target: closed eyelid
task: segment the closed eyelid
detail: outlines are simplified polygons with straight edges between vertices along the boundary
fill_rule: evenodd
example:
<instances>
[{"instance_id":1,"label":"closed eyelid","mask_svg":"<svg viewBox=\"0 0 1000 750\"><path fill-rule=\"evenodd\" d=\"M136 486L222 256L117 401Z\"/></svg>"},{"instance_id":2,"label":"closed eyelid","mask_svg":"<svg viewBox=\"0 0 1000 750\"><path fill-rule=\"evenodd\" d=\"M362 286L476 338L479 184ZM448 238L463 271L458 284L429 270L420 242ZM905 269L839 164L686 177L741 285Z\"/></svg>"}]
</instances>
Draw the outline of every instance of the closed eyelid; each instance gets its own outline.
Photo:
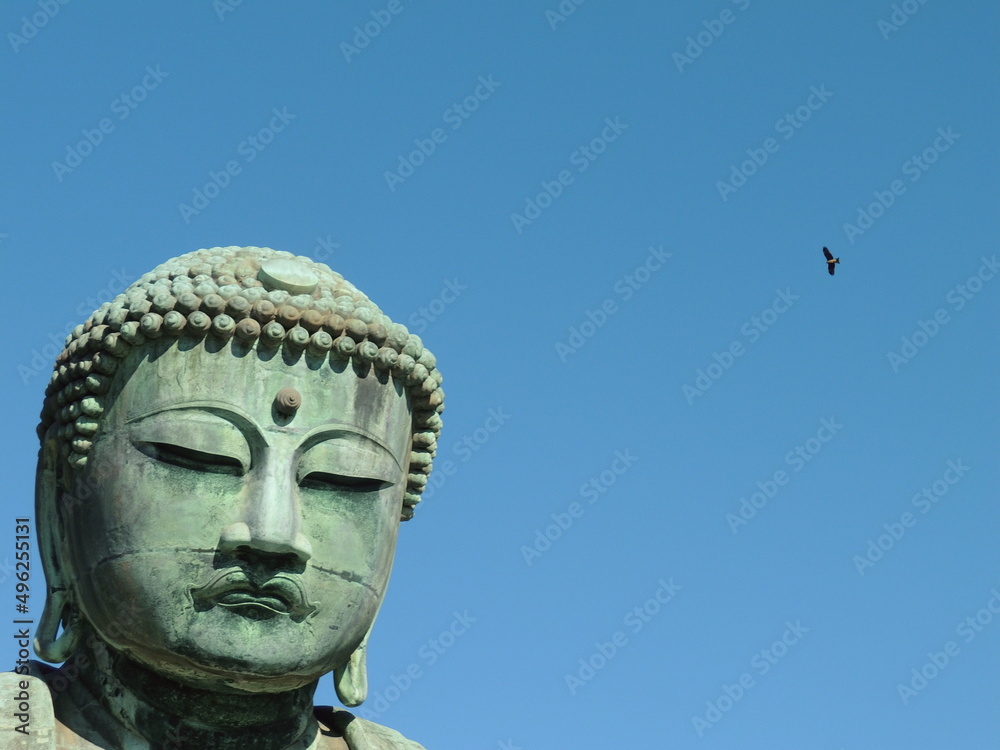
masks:
<instances>
[{"instance_id":1,"label":"closed eyelid","mask_svg":"<svg viewBox=\"0 0 1000 750\"><path fill-rule=\"evenodd\" d=\"M318 429L307 435L303 441L300 452L303 456L314 450L339 452L345 456L367 456L369 460L380 464L390 462L397 470L404 471L408 463L403 457L398 457L390 447L376 436L361 430L340 425L333 427L328 425Z\"/></svg>"},{"instance_id":2,"label":"closed eyelid","mask_svg":"<svg viewBox=\"0 0 1000 750\"><path fill-rule=\"evenodd\" d=\"M352 437L344 437L338 438L328 437L313 443L304 449L299 461L298 473L300 481L311 474L325 474L376 480L386 483L394 483L399 480L403 470L391 452L376 443Z\"/></svg>"},{"instance_id":3,"label":"closed eyelid","mask_svg":"<svg viewBox=\"0 0 1000 750\"><path fill-rule=\"evenodd\" d=\"M186 468L215 473L236 474L243 474L248 468L242 460L224 453L202 451L172 442L134 441L135 447L141 452L158 461Z\"/></svg>"},{"instance_id":4,"label":"closed eyelid","mask_svg":"<svg viewBox=\"0 0 1000 750\"><path fill-rule=\"evenodd\" d=\"M194 454L202 454L208 457L217 456L237 462L246 470L251 466L251 447L243 430L231 421L210 412L192 409L170 409L136 418L128 422L130 439L133 443L151 446L159 445L168 449L172 446Z\"/></svg>"},{"instance_id":5,"label":"closed eyelid","mask_svg":"<svg viewBox=\"0 0 1000 750\"><path fill-rule=\"evenodd\" d=\"M403 465L392 449L382 439L366 431L358 429L353 426L339 425L334 426L324 425L305 436L300 451L304 453L314 447L331 441L339 445L356 446L358 450L370 452L374 454L383 454L401 469Z\"/></svg>"},{"instance_id":6,"label":"closed eyelid","mask_svg":"<svg viewBox=\"0 0 1000 750\"><path fill-rule=\"evenodd\" d=\"M300 487L315 489L335 489L340 491L366 493L378 491L393 484L390 482L378 479L345 475L333 474L320 471L313 471L300 478L298 482Z\"/></svg>"}]
</instances>

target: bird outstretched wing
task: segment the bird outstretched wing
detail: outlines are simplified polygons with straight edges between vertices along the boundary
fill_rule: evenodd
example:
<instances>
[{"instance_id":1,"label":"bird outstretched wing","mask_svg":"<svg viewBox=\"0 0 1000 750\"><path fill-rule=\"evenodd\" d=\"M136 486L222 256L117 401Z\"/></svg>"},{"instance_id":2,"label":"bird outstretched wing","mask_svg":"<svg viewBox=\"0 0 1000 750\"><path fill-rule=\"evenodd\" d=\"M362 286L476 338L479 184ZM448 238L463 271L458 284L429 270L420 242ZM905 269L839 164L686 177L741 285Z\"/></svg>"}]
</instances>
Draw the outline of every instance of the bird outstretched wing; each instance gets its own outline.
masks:
<instances>
[{"instance_id":1,"label":"bird outstretched wing","mask_svg":"<svg viewBox=\"0 0 1000 750\"><path fill-rule=\"evenodd\" d=\"M827 247L823 247L823 252L825 256L828 261L833 260L833 256L831 252L829 251ZM831 268L832 269L832 265ZM831 271L832 274L832 270Z\"/></svg>"},{"instance_id":2,"label":"bird outstretched wing","mask_svg":"<svg viewBox=\"0 0 1000 750\"><path fill-rule=\"evenodd\" d=\"M835 267L836 267L834 263L828 263L828 270L830 275L833 276L835 273Z\"/></svg>"}]
</instances>

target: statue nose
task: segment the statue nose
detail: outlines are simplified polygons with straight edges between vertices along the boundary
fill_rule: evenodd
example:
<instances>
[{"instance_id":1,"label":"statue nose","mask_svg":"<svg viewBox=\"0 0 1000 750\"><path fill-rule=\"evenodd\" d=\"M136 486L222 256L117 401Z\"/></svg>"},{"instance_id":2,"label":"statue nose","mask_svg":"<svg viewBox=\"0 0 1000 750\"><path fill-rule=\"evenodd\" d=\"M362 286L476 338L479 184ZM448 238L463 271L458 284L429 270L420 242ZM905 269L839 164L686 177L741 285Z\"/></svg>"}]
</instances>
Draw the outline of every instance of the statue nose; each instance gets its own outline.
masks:
<instances>
[{"instance_id":1,"label":"statue nose","mask_svg":"<svg viewBox=\"0 0 1000 750\"><path fill-rule=\"evenodd\" d=\"M290 477L283 479L271 471L267 471L259 480L251 482L251 496L245 508L243 518L227 526L221 534L220 551L231 553L242 552L256 553L268 557L292 557L302 564L312 558L313 552L310 542L301 531L301 520L296 483Z\"/></svg>"},{"instance_id":2,"label":"statue nose","mask_svg":"<svg viewBox=\"0 0 1000 750\"><path fill-rule=\"evenodd\" d=\"M222 531L220 549L224 552L234 553L243 551L258 552L270 557L287 556L293 557L304 563L311 559L313 553L310 542L300 531L292 537L256 532L246 523L241 521L231 524Z\"/></svg>"}]
</instances>

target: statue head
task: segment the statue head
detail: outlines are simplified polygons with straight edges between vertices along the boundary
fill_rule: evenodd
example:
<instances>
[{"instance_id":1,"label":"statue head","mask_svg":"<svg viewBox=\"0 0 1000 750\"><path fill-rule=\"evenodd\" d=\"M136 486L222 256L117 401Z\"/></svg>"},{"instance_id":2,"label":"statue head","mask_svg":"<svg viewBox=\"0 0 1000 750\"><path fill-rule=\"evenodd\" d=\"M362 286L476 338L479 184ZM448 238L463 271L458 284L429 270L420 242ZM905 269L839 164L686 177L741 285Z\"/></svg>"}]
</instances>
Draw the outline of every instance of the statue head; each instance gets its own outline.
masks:
<instances>
[{"instance_id":1,"label":"statue head","mask_svg":"<svg viewBox=\"0 0 1000 750\"><path fill-rule=\"evenodd\" d=\"M410 518L429 474L441 425L443 394L434 358L417 337L391 321L355 287L321 263L268 249L231 247L203 250L170 260L144 276L70 333L47 390L39 432L42 444L37 485L37 516L49 593L34 647L45 660L64 661L77 649L81 632L90 632L113 651L166 678L203 690L277 692L301 688L333 670L339 696L350 706L365 699L364 651L390 575L399 521ZM118 615L124 602L141 614L124 621Z\"/></svg>"}]
</instances>

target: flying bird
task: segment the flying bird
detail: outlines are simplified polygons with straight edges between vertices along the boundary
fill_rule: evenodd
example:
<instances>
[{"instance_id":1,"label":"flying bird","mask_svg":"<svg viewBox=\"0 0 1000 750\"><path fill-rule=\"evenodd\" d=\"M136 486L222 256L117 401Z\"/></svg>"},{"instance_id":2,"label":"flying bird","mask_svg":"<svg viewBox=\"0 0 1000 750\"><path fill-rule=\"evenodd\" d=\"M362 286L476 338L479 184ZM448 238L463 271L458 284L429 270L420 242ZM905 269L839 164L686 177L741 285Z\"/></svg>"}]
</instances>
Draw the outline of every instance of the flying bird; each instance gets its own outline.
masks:
<instances>
[{"instance_id":1,"label":"flying bird","mask_svg":"<svg viewBox=\"0 0 1000 750\"><path fill-rule=\"evenodd\" d=\"M840 263L840 258L834 258L832 254L827 247L823 247L823 252L826 258L828 271L832 277L835 273L835 264Z\"/></svg>"}]
</instances>

